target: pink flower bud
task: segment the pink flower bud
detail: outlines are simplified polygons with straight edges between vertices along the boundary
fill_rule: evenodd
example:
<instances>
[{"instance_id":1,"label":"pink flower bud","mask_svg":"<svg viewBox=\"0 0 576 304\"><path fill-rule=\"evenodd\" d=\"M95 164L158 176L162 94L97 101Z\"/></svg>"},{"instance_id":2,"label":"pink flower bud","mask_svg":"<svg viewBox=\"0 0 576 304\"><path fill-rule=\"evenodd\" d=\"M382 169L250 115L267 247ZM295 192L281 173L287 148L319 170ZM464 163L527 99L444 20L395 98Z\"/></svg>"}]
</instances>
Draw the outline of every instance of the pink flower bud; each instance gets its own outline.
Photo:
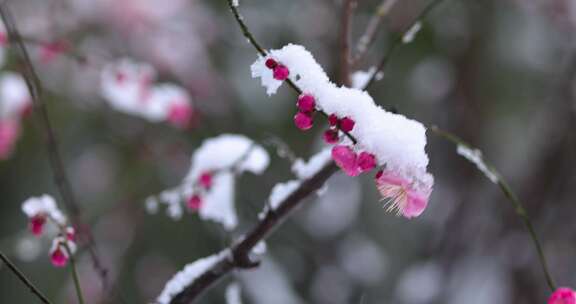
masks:
<instances>
[{"instance_id":1,"label":"pink flower bud","mask_svg":"<svg viewBox=\"0 0 576 304\"><path fill-rule=\"evenodd\" d=\"M265 63L266 67L270 69L274 69L278 64L274 59L270 58L268 59L267 59Z\"/></svg>"},{"instance_id":2,"label":"pink flower bud","mask_svg":"<svg viewBox=\"0 0 576 304\"><path fill-rule=\"evenodd\" d=\"M66 52L69 50L70 46L66 41L58 41L54 42L45 43L40 46L40 61L43 63L49 63L54 60L57 56Z\"/></svg>"},{"instance_id":3,"label":"pink flower bud","mask_svg":"<svg viewBox=\"0 0 576 304\"><path fill-rule=\"evenodd\" d=\"M188 208L193 211L198 211L202 206L202 202L203 204L201 197L198 195L192 195L188 201L187 204Z\"/></svg>"},{"instance_id":4,"label":"pink flower bud","mask_svg":"<svg viewBox=\"0 0 576 304\"><path fill-rule=\"evenodd\" d=\"M297 106L299 111L301 112L308 113L313 112L315 109L315 100L313 96L308 94L305 94L300 96L297 102Z\"/></svg>"},{"instance_id":5,"label":"pink flower bud","mask_svg":"<svg viewBox=\"0 0 576 304\"><path fill-rule=\"evenodd\" d=\"M281 64L278 64L274 69L273 71L273 75L274 79L282 81L287 79L289 75L289 69L285 66Z\"/></svg>"},{"instance_id":6,"label":"pink flower bud","mask_svg":"<svg viewBox=\"0 0 576 304\"><path fill-rule=\"evenodd\" d=\"M201 174L199 178L199 182L202 187L208 190L212 187L213 181L213 176L211 172L205 172Z\"/></svg>"},{"instance_id":7,"label":"pink flower bud","mask_svg":"<svg viewBox=\"0 0 576 304\"><path fill-rule=\"evenodd\" d=\"M332 115L329 115L328 120L330 126L334 126L338 125L339 121L338 117L334 114L330 114Z\"/></svg>"},{"instance_id":8,"label":"pink flower bud","mask_svg":"<svg viewBox=\"0 0 576 304\"><path fill-rule=\"evenodd\" d=\"M383 170L380 170L376 173L375 178L375 179L379 179L381 178L383 174Z\"/></svg>"},{"instance_id":9,"label":"pink flower bud","mask_svg":"<svg viewBox=\"0 0 576 304\"><path fill-rule=\"evenodd\" d=\"M330 129L326 131L325 131L323 135L323 137L326 143L330 144L334 144L338 142L338 131L334 129Z\"/></svg>"},{"instance_id":10,"label":"pink flower bud","mask_svg":"<svg viewBox=\"0 0 576 304\"><path fill-rule=\"evenodd\" d=\"M38 236L42 235L44 224L45 226L46 221L46 217L44 214L40 214L31 218L30 221L29 226L31 231L33 235Z\"/></svg>"},{"instance_id":11,"label":"pink flower bud","mask_svg":"<svg viewBox=\"0 0 576 304\"><path fill-rule=\"evenodd\" d=\"M354 128L355 122L355 121L348 117L345 117L340 120L340 129L345 132L350 132Z\"/></svg>"},{"instance_id":12,"label":"pink flower bud","mask_svg":"<svg viewBox=\"0 0 576 304\"><path fill-rule=\"evenodd\" d=\"M358 165L361 172L366 172L372 170L376 165L376 160L374 155L370 153L366 152L361 152L358 158Z\"/></svg>"},{"instance_id":13,"label":"pink flower bud","mask_svg":"<svg viewBox=\"0 0 576 304\"><path fill-rule=\"evenodd\" d=\"M189 126L192 119L193 114L193 110L191 106L187 103L176 103L170 107L168 115L168 121L176 127L181 128L185 128Z\"/></svg>"},{"instance_id":14,"label":"pink flower bud","mask_svg":"<svg viewBox=\"0 0 576 304\"><path fill-rule=\"evenodd\" d=\"M61 246L57 246L55 250L51 253L51 263L56 267L65 267L68 261L68 256L64 251Z\"/></svg>"},{"instance_id":15,"label":"pink flower bud","mask_svg":"<svg viewBox=\"0 0 576 304\"><path fill-rule=\"evenodd\" d=\"M75 229L71 227L68 227L66 230L66 239L69 241L75 241L76 235Z\"/></svg>"},{"instance_id":16,"label":"pink flower bud","mask_svg":"<svg viewBox=\"0 0 576 304\"><path fill-rule=\"evenodd\" d=\"M333 147L332 152L332 157L335 162L347 175L352 176L357 176L361 173L358 167L357 162L357 155L350 147L342 145L338 145Z\"/></svg>"},{"instance_id":17,"label":"pink flower bud","mask_svg":"<svg viewBox=\"0 0 576 304\"><path fill-rule=\"evenodd\" d=\"M306 113L298 112L294 117L294 122L297 127L302 130L306 130L310 129L313 125L313 121L312 116Z\"/></svg>"},{"instance_id":18,"label":"pink flower bud","mask_svg":"<svg viewBox=\"0 0 576 304\"><path fill-rule=\"evenodd\" d=\"M572 289L564 287L559 287L561 288L556 289L549 299L547 304L576 304L576 294Z\"/></svg>"}]
</instances>

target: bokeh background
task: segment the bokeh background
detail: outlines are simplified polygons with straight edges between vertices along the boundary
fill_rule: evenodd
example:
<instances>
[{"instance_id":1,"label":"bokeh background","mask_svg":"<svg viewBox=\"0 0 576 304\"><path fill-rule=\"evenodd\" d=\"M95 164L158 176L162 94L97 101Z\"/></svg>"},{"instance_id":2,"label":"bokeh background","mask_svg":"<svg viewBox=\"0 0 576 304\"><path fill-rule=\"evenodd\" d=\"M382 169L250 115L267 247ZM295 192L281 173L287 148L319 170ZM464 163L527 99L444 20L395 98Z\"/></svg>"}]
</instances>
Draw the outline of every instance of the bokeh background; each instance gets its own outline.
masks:
<instances>
[{"instance_id":1,"label":"bokeh background","mask_svg":"<svg viewBox=\"0 0 576 304\"><path fill-rule=\"evenodd\" d=\"M45 65L35 60L41 78L49 93L48 104L75 193L83 211L84 218L91 226L115 287L112 295L103 295L86 251L79 251L81 279L89 303L149 303L159 294L166 280L187 263L216 252L254 225L273 185L291 178L290 160L277 154L277 142L284 142L295 156L308 158L322 146L320 125L303 134L292 125L295 96L285 85L274 97L267 97L258 80L251 79L249 67L257 55L241 35L224 0L21 0L9 2L23 36L43 41L65 39L88 60L85 64L64 55ZM510 183L526 206L542 241L555 279L560 285L576 286L576 204L576 81L576 2L569 0L446 0L431 12L414 42L400 47L381 79L369 91L380 105L393 106L408 116L453 132L479 148ZM232 280L241 283L245 304L338 303L457 304L544 303L549 293L535 251L524 226L499 189L456 153L453 145L429 133L430 170L437 182L428 208L420 218L409 220L384 212L371 177L351 178L338 174L330 178L326 195L312 198L268 240L268 251L259 270L236 272L208 292L199 303L224 303L224 289ZM177 222L162 214L148 215L144 210L143 198L177 184L189 170L191 154L204 139L223 133L242 133L267 146L273 163L263 176L243 175L237 185L236 205L242 221L237 231L228 235L217 225L189 214ZM47 254L49 239L34 239L26 229L27 221L19 206L26 198L46 193L59 197L53 182L40 125L29 119L13 156L0 164L0 247L55 303L76 303L70 272L52 267ZM123 56L154 64L162 79L187 87L200 119L194 129L183 131L114 111L99 95L99 73L102 66ZM305 45L335 80L339 57L338 47L341 1L322 0L304 1L240 0L240 10L257 38L265 47L278 48L289 42ZM397 33L406 29L427 3L423 1L400 0L385 19L377 40L357 69L365 70L374 65ZM35 299L5 267L0 265L0 303L35 303ZM355 44L380 0L359 1L354 13L353 36ZM19 70L10 59L3 69Z\"/></svg>"}]
</instances>

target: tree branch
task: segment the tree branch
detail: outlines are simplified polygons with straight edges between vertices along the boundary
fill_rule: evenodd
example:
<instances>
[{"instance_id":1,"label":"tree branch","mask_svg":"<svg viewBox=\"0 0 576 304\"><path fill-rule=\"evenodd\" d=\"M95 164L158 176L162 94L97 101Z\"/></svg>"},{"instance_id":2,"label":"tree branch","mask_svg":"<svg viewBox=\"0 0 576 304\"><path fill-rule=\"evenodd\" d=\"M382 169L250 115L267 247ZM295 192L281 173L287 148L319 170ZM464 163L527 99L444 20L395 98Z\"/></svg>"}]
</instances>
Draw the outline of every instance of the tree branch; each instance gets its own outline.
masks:
<instances>
[{"instance_id":1,"label":"tree branch","mask_svg":"<svg viewBox=\"0 0 576 304\"><path fill-rule=\"evenodd\" d=\"M363 59L369 48L374 42L376 39L376 35L383 21L385 16L389 13L391 9L398 0L383 0L370 20L363 35L360 38L356 47L357 52L352 61L352 65L355 66Z\"/></svg>"},{"instance_id":2,"label":"tree branch","mask_svg":"<svg viewBox=\"0 0 576 304\"><path fill-rule=\"evenodd\" d=\"M38 119L43 128L45 134L46 146L55 184L67 209L70 213L73 226L76 227L79 234L85 237L87 242L89 252L94 266L101 278L105 289L107 285L107 271L103 266L97 254L95 241L90 229L81 221L81 212L79 206L76 201L68 179L62 158L59 149L57 138L49 117L48 109L44 100L42 84L36 72L14 20L5 2L0 2L0 16L5 25L10 41L14 41L24 69L23 74L25 81L33 102L35 115Z\"/></svg>"},{"instance_id":3,"label":"tree branch","mask_svg":"<svg viewBox=\"0 0 576 304\"><path fill-rule=\"evenodd\" d=\"M340 46L340 63L339 67L340 71L339 79L340 84L344 85L349 87L351 82L350 79L351 53L350 43L351 37L352 21L354 8L356 5L356 0L344 0L342 11L341 21L340 40L339 42Z\"/></svg>"},{"instance_id":4,"label":"tree branch","mask_svg":"<svg viewBox=\"0 0 576 304\"><path fill-rule=\"evenodd\" d=\"M4 254L0 251L0 258L8 267L18 278L23 284L27 286L30 290L42 303L47 304L51 304L51 303L43 293L36 287L34 285Z\"/></svg>"}]
</instances>

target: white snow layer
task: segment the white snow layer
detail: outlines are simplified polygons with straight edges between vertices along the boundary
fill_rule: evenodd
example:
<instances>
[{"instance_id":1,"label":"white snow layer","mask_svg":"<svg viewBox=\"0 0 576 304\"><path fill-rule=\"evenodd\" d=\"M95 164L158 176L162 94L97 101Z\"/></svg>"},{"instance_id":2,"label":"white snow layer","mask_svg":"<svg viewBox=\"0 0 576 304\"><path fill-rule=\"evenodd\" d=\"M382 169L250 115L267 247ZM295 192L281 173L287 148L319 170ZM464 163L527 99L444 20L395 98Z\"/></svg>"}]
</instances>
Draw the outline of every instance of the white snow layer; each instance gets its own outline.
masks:
<instances>
[{"instance_id":1,"label":"white snow layer","mask_svg":"<svg viewBox=\"0 0 576 304\"><path fill-rule=\"evenodd\" d=\"M220 261L228 257L229 253L228 249L218 253L198 260L185 266L184 269L174 275L166 284L161 293L156 300L158 304L168 304L174 296L181 292L197 278L206 271Z\"/></svg>"},{"instance_id":2,"label":"white snow layer","mask_svg":"<svg viewBox=\"0 0 576 304\"><path fill-rule=\"evenodd\" d=\"M268 58L272 58L289 68L290 72L289 78L305 93L313 95L319 108L328 114L335 114L340 117L348 116L357 123L351 133L358 141L357 149L373 153L376 157L379 164L403 177L413 181L415 187L428 192L433 185L433 177L425 171L429 161L425 151L426 139L426 129L420 122L409 119L402 115L388 112L376 104L370 95L366 91L344 87L339 87L330 81L323 69L316 61L310 52L300 45L289 44L281 49L269 51L269 57L260 56L251 67L252 77L261 79L262 85L266 88L269 95L274 94L283 82L274 79L271 70L265 66L265 62Z\"/></svg>"},{"instance_id":3,"label":"white snow layer","mask_svg":"<svg viewBox=\"0 0 576 304\"><path fill-rule=\"evenodd\" d=\"M38 197L33 197L29 198L22 203L22 210L30 219L37 215L43 214L49 217L53 220L60 225L66 225L66 218L63 213L59 210L53 197L45 194Z\"/></svg>"},{"instance_id":4,"label":"white snow layer","mask_svg":"<svg viewBox=\"0 0 576 304\"><path fill-rule=\"evenodd\" d=\"M242 304L241 297L241 289L239 284L237 283L231 283L226 289L225 295L226 299L226 304Z\"/></svg>"},{"instance_id":5,"label":"white snow layer","mask_svg":"<svg viewBox=\"0 0 576 304\"><path fill-rule=\"evenodd\" d=\"M199 210L199 215L202 219L215 221L221 223L227 231L234 229L238 222L234 203L235 175L247 171L260 175L268 166L270 161L269 156L265 149L255 143L250 139L241 135L224 134L204 141L194 153L191 160L192 164L188 173L181 185L175 188L163 191L160 195L160 201L167 205L167 212L172 218L179 219L183 214L182 200L191 196L194 191L194 185L203 172L213 172L212 188L202 196L203 205ZM150 211L154 211L154 200L149 200L147 204Z\"/></svg>"},{"instance_id":6,"label":"white snow layer","mask_svg":"<svg viewBox=\"0 0 576 304\"><path fill-rule=\"evenodd\" d=\"M3 72L0 76L0 120L5 119L11 119L18 118L26 108L31 105L32 100L24 78L20 75L12 72Z\"/></svg>"},{"instance_id":7,"label":"white snow layer","mask_svg":"<svg viewBox=\"0 0 576 304\"><path fill-rule=\"evenodd\" d=\"M414 39L420 30L421 30L422 26L421 22L417 22L403 35L402 40L402 41L404 44L411 43Z\"/></svg>"},{"instance_id":8,"label":"white snow layer","mask_svg":"<svg viewBox=\"0 0 576 304\"><path fill-rule=\"evenodd\" d=\"M472 149L459 143L457 147L457 153L472 163L475 164L478 169L492 182L496 184L498 183L499 179L498 175L489 168L486 164L483 159L482 152L477 149Z\"/></svg>"}]
</instances>

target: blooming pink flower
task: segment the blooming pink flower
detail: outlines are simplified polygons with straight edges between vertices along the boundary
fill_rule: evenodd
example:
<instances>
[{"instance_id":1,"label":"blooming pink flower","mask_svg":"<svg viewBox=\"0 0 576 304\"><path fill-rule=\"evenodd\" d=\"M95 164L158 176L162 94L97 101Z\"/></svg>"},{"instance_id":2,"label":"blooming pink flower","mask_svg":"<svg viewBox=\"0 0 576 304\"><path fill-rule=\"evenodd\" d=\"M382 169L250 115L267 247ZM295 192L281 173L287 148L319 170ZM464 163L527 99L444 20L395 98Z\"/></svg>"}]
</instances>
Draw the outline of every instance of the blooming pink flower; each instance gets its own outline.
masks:
<instances>
[{"instance_id":1,"label":"blooming pink flower","mask_svg":"<svg viewBox=\"0 0 576 304\"><path fill-rule=\"evenodd\" d=\"M51 255L51 263L56 267L62 267L66 266L67 263L69 258L67 254L68 253L65 253L62 247L58 245L52 252Z\"/></svg>"},{"instance_id":2,"label":"blooming pink flower","mask_svg":"<svg viewBox=\"0 0 576 304\"><path fill-rule=\"evenodd\" d=\"M374 155L370 153L366 152L361 152L359 156L358 157L358 166L361 172L366 172L372 170L376 165L376 159Z\"/></svg>"},{"instance_id":3,"label":"blooming pink flower","mask_svg":"<svg viewBox=\"0 0 576 304\"><path fill-rule=\"evenodd\" d=\"M342 145L335 145L332 150L332 157L335 162L347 175L352 176L357 176L361 173L358 166L357 159L357 155L350 147Z\"/></svg>"},{"instance_id":4,"label":"blooming pink flower","mask_svg":"<svg viewBox=\"0 0 576 304\"><path fill-rule=\"evenodd\" d=\"M553 294L552 294L548 300L548 304L576 304L576 294L572 289L564 287L563 287L556 289Z\"/></svg>"},{"instance_id":5,"label":"blooming pink flower","mask_svg":"<svg viewBox=\"0 0 576 304\"><path fill-rule=\"evenodd\" d=\"M382 196L382 200L387 200L387 205L389 205L387 211L397 211L398 215L402 215L407 218L411 218L419 216L423 212L427 205L429 194L415 189L409 182L409 181L389 171L384 171L382 172L378 172L376 182L377 188Z\"/></svg>"},{"instance_id":6,"label":"blooming pink flower","mask_svg":"<svg viewBox=\"0 0 576 304\"><path fill-rule=\"evenodd\" d=\"M330 129L326 131L325 131L323 135L323 137L326 143L331 144L337 143L338 141L338 131L334 129Z\"/></svg>"},{"instance_id":7,"label":"blooming pink flower","mask_svg":"<svg viewBox=\"0 0 576 304\"><path fill-rule=\"evenodd\" d=\"M207 171L207 172L202 173L199 178L199 182L202 187L208 190L212 187L213 181L213 176L211 172Z\"/></svg>"},{"instance_id":8,"label":"blooming pink flower","mask_svg":"<svg viewBox=\"0 0 576 304\"><path fill-rule=\"evenodd\" d=\"M339 121L338 117L334 114L330 114L332 115L329 115L328 120L330 126L334 126L338 125Z\"/></svg>"},{"instance_id":9,"label":"blooming pink flower","mask_svg":"<svg viewBox=\"0 0 576 304\"><path fill-rule=\"evenodd\" d=\"M273 70L273 75L274 79L282 81L287 79L289 75L289 69L285 66L281 64L278 64Z\"/></svg>"},{"instance_id":10,"label":"blooming pink flower","mask_svg":"<svg viewBox=\"0 0 576 304\"><path fill-rule=\"evenodd\" d=\"M199 195L192 195L188 201L187 204L188 208L193 211L198 211L202 206L202 200Z\"/></svg>"},{"instance_id":11,"label":"blooming pink flower","mask_svg":"<svg viewBox=\"0 0 576 304\"><path fill-rule=\"evenodd\" d=\"M8 158L14 149L15 143L19 136L20 132L20 126L18 122L13 120L7 121L0 121L0 160Z\"/></svg>"},{"instance_id":12,"label":"blooming pink flower","mask_svg":"<svg viewBox=\"0 0 576 304\"><path fill-rule=\"evenodd\" d=\"M315 100L313 96L308 94L304 94L299 97L297 103L298 110L301 112L308 113L313 112L315 109Z\"/></svg>"},{"instance_id":13,"label":"blooming pink flower","mask_svg":"<svg viewBox=\"0 0 576 304\"><path fill-rule=\"evenodd\" d=\"M313 120L310 114L306 113L298 112L294 117L294 121L296 126L300 129L302 130L306 130L310 129L313 125Z\"/></svg>"},{"instance_id":14,"label":"blooming pink flower","mask_svg":"<svg viewBox=\"0 0 576 304\"><path fill-rule=\"evenodd\" d=\"M173 125L179 128L184 128L189 127L193 116L193 108L187 103L175 103L170 107L168 115L168 121Z\"/></svg>"},{"instance_id":15,"label":"blooming pink flower","mask_svg":"<svg viewBox=\"0 0 576 304\"><path fill-rule=\"evenodd\" d=\"M266 67L270 69L274 69L278 64L274 59L270 58L268 59L267 59L265 63Z\"/></svg>"},{"instance_id":16,"label":"blooming pink flower","mask_svg":"<svg viewBox=\"0 0 576 304\"><path fill-rule=\"evenodd\" d=\"M348 117L345 117L340 120L340 129L345 132L350 132L354 128L355 122L355 121Z\"/></svg>"},{"instance_id":17,"label":"blooming pink flower","mask_svg":"<svg viewBox=\"0 0 576 304\"><path fill-rule=\"evenodd\" d=\"M33 235L38 236L42 234L44 226L47 220L46 215L42 214L38 214L30 219L29 226L31 231Z\"/></svg>"}]
</instances>

